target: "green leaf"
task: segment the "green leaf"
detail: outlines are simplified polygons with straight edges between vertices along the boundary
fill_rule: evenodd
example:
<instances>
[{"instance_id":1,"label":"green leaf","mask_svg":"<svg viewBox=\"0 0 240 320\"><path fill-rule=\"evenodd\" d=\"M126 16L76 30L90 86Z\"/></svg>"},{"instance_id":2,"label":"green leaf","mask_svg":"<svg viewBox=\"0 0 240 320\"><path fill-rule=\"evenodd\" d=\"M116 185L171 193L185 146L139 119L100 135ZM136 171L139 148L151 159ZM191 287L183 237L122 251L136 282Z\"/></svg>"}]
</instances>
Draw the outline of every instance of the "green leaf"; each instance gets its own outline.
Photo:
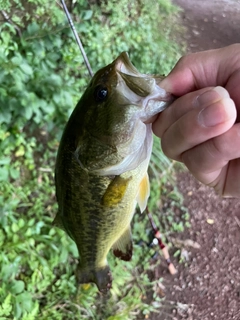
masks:
<instances>
[{"instance_id":1,"label":"green leaf","mask_svg":"<svg viewBox=\"0 0 240 320\"><path fill-rule=\"evenodd\" d=\"M22 113L23 117L27 120L30 120L33 114L33 110L32 106L25 106L23 110L22 109Z\"/></svg>"},{"instance_id":2,"label":"green leaf","mask_svg":"<svg viewBox=\"0 0 240 320\"><path fill-rule=\"evenodd\" d=\"M11 6L10 1L8 0L4 0L6 1L1 1L0 8L0 10L8 10Z\"/></svg>"},{"instance_id":3,"label":"green leaf","mask_svg":"<svg viewBox=\"0 0 240 320\"><path fill-rule=\"evenodd\" d=\"M33 73L32 67L29 65L25 63L24 63L19 66L22 71L26 74L28 75L32 75Z\"/></svg>"},{"instance_id":4,"label":"green leaf","mask_svg":"<svg viewBox=\"0 0 240 320\"><path fill-rule=\"evenodd\" d=\"M16 149L15 156L18 157L22 157L25 153L25 147L22 145L21 144L17 150Z\"/></svg>"},{"instance_id":5,"label":"green leaf","mask_svg":"<svg viewBox=\"0 0 240 320\"><path fill-rule=\"evenodd\" d=\"M7 169L4 167L0 167L0 181L8 181L9 174L8 169Z\"/></svg>"},{"instance_id":6,"label":"green leaf","mask_svg":"<svg viewBox=\"0 0 240 320\"><path fill-rule=\"evenodd\" d=\"M83 12L83 20L88 20L92 18L93 12L92 10L86 10L84 11Z\"/></svg>"},{"instance_id":7,"label":"green leaf","mask_svg":"<svg viewBox=\"0 0 240 320\"><path fill-rule=\"evenodd\" d=\"M10 174L11 178L15 180L19 178L20 176L20 170L12 167L10 169Z\"/></svg>"},{"instance_id":8,"label":"green leaf","mask_svg":"<svg viewBox=\"0 0 240 320\"><path fill-rule=\"evenodd\" d=\"M8 264L4 264L6 265L3 265L0 273L1 274L1 278L4 282L5 281L9 280L9 276L10 277L12 273L11 269L10 269Z\"/></svg>"},{"instance_id":9,"label":"green leaf","mask_svg":"<svg viewBox=\"0 0 240 320\"><path fill-rule=\"evenodd\" d=\"M11 301L11 294L8 294L4 300L2 304L1 306L0 304L0 316L9 316L11 312L12 308ZM1 319L8 319L6 318L0 318Z\"/></svg>"},{"instance_id":10,"label":"green leaf","mask_svg":"<svg viewBox=\"0 0 240 320\"><path fill-rule=\"evenodd\" d=\"M14 281L11 285L9 289L12 294L19 294L24 290L25 286L24 282L20 280L16 281Z\"/></svg>"},{"instance_id":11,"label":"green leaf","mask_svg":"<svg viewBox=\"0 0 240 320\"><path fill-rule=\"evenodd\" d=\"M61 77L55 74L52 74L47 80L47 84L49 84L49 85L58 87L62 86L62 81Z\"/></svg>"},{"instance_id":12,"label":"green leaf","mask_svg":"<svg viewBox=\"0 0 240 320\"><path fill-rule=\"evenodd\" d=\"M1 159L0 160L0 165L3 165L10 164L11 160L11 158L9 157L5 157Z\"/></svg>"},{"instance_id":13,"label":"green leaf","mask_svg":"<svg viewBox=\"0 0 240 320\"><path fill-rule=\"evenodd\" d=\"M21 303L15 302L14 307L14 315L16 319L19 319L22 313L22 308L20 304Z\"/></svg>"},{"instance_id":14,"label":"green leaf","mask_svg":"<svg viewBox=\"0 0 240 320\"><path fill-rule=\"evenodd\" d=\"M34 23L28 25L27 30L28 35L37 35L35 34L39 31L40 27L36 22L32 22Z\"/></svg>"},{"instance_id":15,"label":"green leaf","mask_svg":"<svg viewBox=\"0 0 240 320\"><path fill-rule=\"evenodd\" d=\"M11 60L14 65L19 66L22 62L22 58L19 54L18 56L14 56Z\"/></svg>"},{"instance_id":16,"label":"green leaf","mask_svg":"<svg viewBox=\"0 0 240 320\"><path fill-rule=\"evenodd\" d=\"M0 124L6 122L4 123L9 123L11 121L12 117L12 115L8 107L7 109L5 105L4 107L1 111L0 109Z\"/></svg>"},{"instance_id":17,"label":"green leaf","mask_svg":"<svg viewBox=\"0 0 240 320\"><path fill-rule=\"evenodd\" d=\"M15 223L14 222L11 226L11 228L13 232L14 233L18 231L19 229L18 225Z\"/></svg>"},{"instance_id":18,"label":"green leaf","mask_svg":"<svg viewBox=\"0 0 240 320\"><path fill-rule=\"evenodd\" d=\"M29 312L30 311L33 304L32 297L30 293L25 291L26 292L23 292L16 297L16 301L19 303L21 303L22 309Z\"/></svg>"}]
</instances>

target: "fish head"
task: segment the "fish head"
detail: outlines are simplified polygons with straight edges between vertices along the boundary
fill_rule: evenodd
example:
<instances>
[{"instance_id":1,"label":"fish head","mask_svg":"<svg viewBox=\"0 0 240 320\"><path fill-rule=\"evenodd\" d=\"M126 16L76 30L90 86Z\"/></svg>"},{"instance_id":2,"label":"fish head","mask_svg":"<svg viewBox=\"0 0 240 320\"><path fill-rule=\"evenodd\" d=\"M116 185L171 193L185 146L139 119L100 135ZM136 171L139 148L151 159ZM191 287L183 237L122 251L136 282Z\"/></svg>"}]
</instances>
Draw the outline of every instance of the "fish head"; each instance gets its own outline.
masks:
<instances>
[{"instance_id":1,"label":"fish head","mask_svg":"<svg viewBox=\"0 0 240 320\"><path fill-rule=\"evenodd\" d=\"M74 117L81 117L81 126L82 130L94 139L99 141L99 143L113 146L121 159L135 152L140 150L143 143L147 143L146 139L146 135L152 135L148 122L153 116L162 111L173 101L173 97L158 85L157 81L154 77L140 73L133 65L130 60L127 53L123 52L112 63L101 69L95 74L82 97L74 113ZM138 157L139 161L146 157L147 149L151 148L145 148L144 156ZM111 171L111 174L119 174L120 171ZM130 167L137 167L136 161ZM109 169L104 173L109 175ZM81 114L76 114L79 110ZM149 137L148 142L152 139ZM127 165L125 165L124 170L126 169Z\"/></svg>"},{"instance_id":2,"label":"fish head","mask_svg":"<svg viewBox=\"0 0 240 320\"><path fill-rule=\"evenodd\" d=\"M89 132L93 135L109 141L122 142L127 140L132 133L136 120L147 122L151 117L164 110L172 101L172 96L163 89L158 86L155 79L150 76L142 74L134 67L129 58L127 52L122 52L117 59L107 66L101 69L95 74L88 87L84 95L88 108L84 124Z\"/></svg>"}]
</instances>

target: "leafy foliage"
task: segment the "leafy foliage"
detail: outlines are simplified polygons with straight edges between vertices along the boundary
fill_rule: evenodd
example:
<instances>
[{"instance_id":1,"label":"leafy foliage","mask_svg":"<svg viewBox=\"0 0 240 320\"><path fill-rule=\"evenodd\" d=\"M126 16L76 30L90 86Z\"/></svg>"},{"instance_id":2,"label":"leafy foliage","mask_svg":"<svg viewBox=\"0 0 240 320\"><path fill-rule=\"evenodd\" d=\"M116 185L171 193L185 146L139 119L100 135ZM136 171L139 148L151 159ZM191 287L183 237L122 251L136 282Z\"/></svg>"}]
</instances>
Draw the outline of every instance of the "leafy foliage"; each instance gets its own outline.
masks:
<instances>
[{"instance_id":1,"label":"leafy foliage","mask_svg":"<svg viewBox=\"0 0 240 320\"><path fill-rule=\"evenodd\" d=\"M87 72L77 46L58 2L33 0L29 1L17 0L9 1L0 1L0 10L4 10L8 17L0 26L0 222L0 319L21 319L25 320L38 319L135 319L138 313L147 314L161 305L157 297L154 305L145 301L146 292L153 290L156 283L149 281L148 273L151 268L150 258L151 254L147 247L142 248L136 245L132 263L126 263L110 258L111 267L114 272L114 284L108 301L100 297L95 287L90 285L77 288L74 275L78 256L76 246L62 231L52 227L51 223L57 211L54 190L54 179L53 175L56 150L66 121L89 80ZM72 15L94 71L113 60L122 51L128 51L132 60L138 69L146 73L167 73L180 55L178 44L169 41L170 34L176 31L176 10L168 0L146 1L107 1L99 5L92 1L80 0L71 2ZM169 193L163 184L169 176L168 168L171 164L156 146L151 171L155 179L150 206L158 214L160 204L156 201L163 192ZM146 218L136 215L134 225L134 235L136 244L141 237L148 241L145 230L148 226ZM159 178L158 170L166 172Z\"/></svg>"}]
</instances>

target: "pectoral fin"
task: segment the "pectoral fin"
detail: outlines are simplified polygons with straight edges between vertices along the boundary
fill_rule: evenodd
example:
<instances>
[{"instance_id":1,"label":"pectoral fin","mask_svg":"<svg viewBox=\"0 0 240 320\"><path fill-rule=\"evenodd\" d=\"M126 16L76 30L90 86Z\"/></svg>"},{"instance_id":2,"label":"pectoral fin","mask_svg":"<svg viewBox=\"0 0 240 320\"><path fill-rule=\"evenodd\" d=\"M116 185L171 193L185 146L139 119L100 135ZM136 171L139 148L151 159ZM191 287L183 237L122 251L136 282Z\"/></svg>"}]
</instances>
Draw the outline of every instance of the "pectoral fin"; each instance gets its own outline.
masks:
<instances>
[{"instance_id":1,"label":"pectoral fin","mask_svg":"<svg viewBox=\"0 0 240 320\"><path fill-rule=\"evenodd\" d=\"M128 184L131 179L131 177L126 179L127 178L123 178L120 176L116 176L113 180L109 185L102 199L102 204L105 206L112 206L116 205L121 201L125 194Z\"/></svg>"},{"instance_id":2,"label":"pectoral fin","mask_svg":"<svg viewBox=\"0 0 240 320\"><path fill-rule=\"evenodd\" d=\"M112 248L113 248L113 252L115 256L123 260L127 261L131 260L132 254L132 239L130 226L129 226L122 235L114 244Z\"/></svg>"},{"instance_id":3,"label":"pectoral fin","mask_svg":"<svg viewBox=\"0 0 240 320\"><path fill-rule=\"evenodd\" d=\"M148 173L146 173L139 186L139 189L137 197L137 202L140 208L141 213L146 209L147 203L150 193L150 185L149 180Z\"/></svg>"}]
</instances>

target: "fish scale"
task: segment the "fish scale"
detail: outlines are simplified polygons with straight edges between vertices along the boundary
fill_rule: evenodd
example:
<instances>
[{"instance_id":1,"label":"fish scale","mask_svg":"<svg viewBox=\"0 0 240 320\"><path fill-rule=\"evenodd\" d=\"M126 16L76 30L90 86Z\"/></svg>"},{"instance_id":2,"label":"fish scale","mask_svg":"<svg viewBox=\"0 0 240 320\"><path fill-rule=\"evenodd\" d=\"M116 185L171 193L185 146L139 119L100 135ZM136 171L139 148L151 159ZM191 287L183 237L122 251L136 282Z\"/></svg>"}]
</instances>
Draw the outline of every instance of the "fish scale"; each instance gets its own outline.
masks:
<instances>
[{"instance_id":1,"label":"fish scale","mask_svg":"<svg viewBox=\"0 0 240 320\"><path fill-rule=\"evenodd\" d=\"M111 288L112 277L107 261L107 255L112 247L115 256L123 260L130 260L132 255L132 241L130 224L138 202L141 212L145 209L150 190L147 172L152 148L152 131L149 119L166 108L173 100L172 96L159 87L154 78L140 73L131 63L126 53L122 53L118 58L95 74L69 119L63 134L59 147L56 163L55 177L56 183L56 193L59 209L54 221L55 225L63 229L76 243L79 253L79 264L77 268L77 278L79 283L94 282L103 294Z\"/></svg>"}]
</instances>

